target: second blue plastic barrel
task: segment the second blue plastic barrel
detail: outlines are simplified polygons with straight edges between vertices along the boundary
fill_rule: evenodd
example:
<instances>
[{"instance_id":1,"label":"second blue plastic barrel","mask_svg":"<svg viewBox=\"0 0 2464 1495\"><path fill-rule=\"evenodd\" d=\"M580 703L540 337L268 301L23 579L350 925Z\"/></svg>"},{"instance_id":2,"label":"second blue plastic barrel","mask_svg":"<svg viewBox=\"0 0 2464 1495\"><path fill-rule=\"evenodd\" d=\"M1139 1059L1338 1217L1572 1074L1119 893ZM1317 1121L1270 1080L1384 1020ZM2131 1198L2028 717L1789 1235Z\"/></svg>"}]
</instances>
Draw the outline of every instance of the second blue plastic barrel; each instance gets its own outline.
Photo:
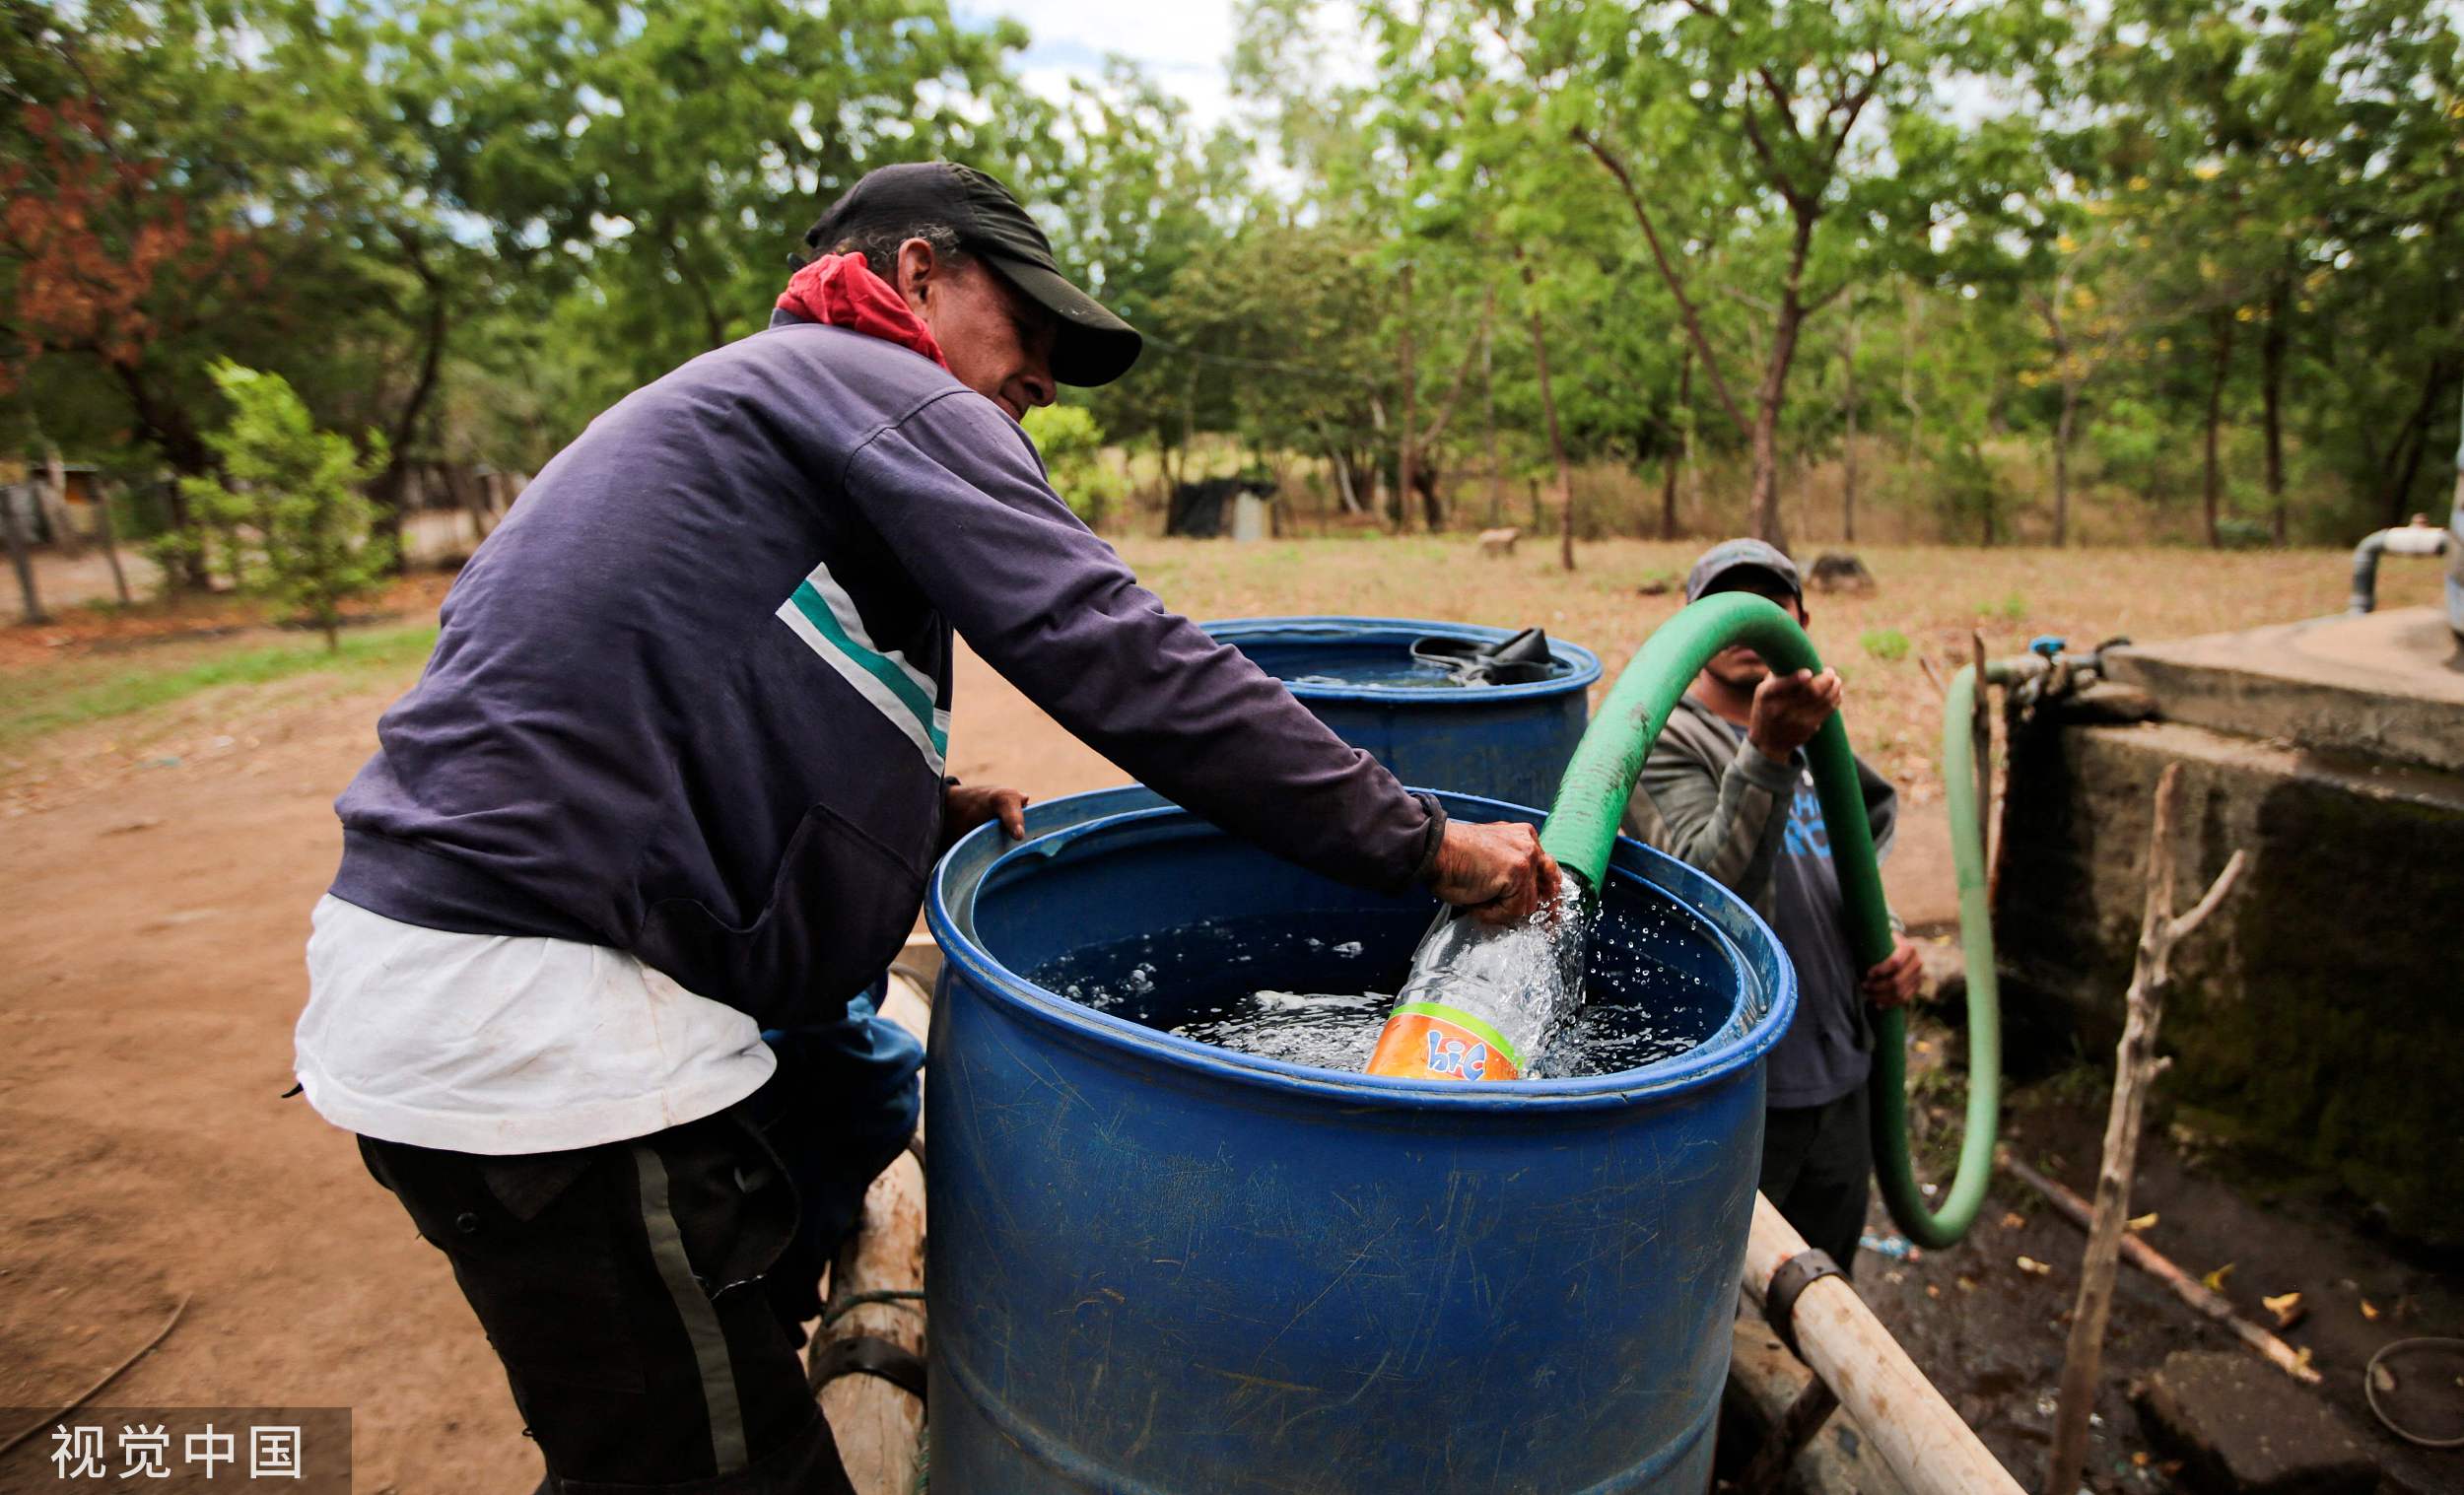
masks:
<instances>
[{"instance_id":1,"label":"second blue plastic barrel","mask_svg":"<svg viewBox=\"0 0 2464 1495\"><path fill-rule=\"evenodd\" d=\"M1232 918L1343 917L1390 964L1404 961L1431 902L1351 890L1279 861L1132 787L1037 805L1024 847L978 831L936 869L927 911L946 961L933 1015L927 1075L931 1482L938 1495L1519 1492L1696 1491L1705 1488L1760 1151L1764 1053L1794 1013L1794 974L1765 927L1744 904L1699 873L1629 842L1618 846L1596 960L1653 963L1709 1037L1676 1058L1609 1076L1498 1084L1400 1081L1287 1064L1205 1046L1064 999L1024 976L1060 956ZM1445 794L1450 814L1536 821L1536 811Z\"/></svg>"},{"instance_id":2,"label":"second blue plastic barrel","mask_svg":"<svg viewBox=\"0 0 2464 1495\"><path fill-rule=\"evenodd\" d=\"M1553 678L1524 684L1432 690L1409 685L1324 683L1343 679L1373 680L1408 667L1412 642L1429 636L1496 644L1514 631L1460 623L1362 617L1285 617L1213 621L1201 625L1208 633L1242 649L1346 741L1369 752L1405 783L1535 805L1551 804L1560 775L1588 723L1588 690L1602 675L1598 657L1579 646L1552 639Z\"/></svg>"}]
</instances>

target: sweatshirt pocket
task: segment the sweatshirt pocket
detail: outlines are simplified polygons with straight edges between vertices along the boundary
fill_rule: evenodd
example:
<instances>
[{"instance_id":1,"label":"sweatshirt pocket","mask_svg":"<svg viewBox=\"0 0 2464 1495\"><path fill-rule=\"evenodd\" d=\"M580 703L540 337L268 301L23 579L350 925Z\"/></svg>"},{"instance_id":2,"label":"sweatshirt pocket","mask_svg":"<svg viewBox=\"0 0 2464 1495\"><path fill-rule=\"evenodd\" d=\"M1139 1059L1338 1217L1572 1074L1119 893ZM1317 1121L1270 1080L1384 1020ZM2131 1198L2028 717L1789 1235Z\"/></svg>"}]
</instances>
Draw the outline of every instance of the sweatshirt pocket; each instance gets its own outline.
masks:
<instances>
[{"instance_id":1,"label":"sweatshirt pocket","mask_svg":"<svg viewBox=\"0 0 2464 1495\"><path fill-rule=\"evenodd\" d=\"M667 973L690 989L740 1009L769 1029L833 1019L891 962L915 919L930 864L931 826L918 827L918 854L888 846L827 804L810 805L785 849L766 906L756 919L741 928L727 925L696 899L669 899L652 905L646 916L638 948L643 961Z\"/></svg>"}]
</instances>

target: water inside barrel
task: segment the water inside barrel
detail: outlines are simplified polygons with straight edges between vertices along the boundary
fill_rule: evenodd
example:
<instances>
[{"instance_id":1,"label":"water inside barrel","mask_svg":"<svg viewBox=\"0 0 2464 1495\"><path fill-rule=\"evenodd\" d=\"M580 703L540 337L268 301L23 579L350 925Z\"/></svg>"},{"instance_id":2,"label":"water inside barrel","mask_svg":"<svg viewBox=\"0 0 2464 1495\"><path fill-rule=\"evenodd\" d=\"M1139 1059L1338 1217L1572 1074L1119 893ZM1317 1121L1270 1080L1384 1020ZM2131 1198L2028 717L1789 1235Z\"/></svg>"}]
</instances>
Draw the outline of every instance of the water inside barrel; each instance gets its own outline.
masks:
<instances>
[{"instance_id":1,"label":"water inside barrel","mask_svg":"<svg viewBox=\"0 0 2464 1495\"><path fill-rule=\"evenodd\" d=\"M1075 1001L1178 1036L1260 1056L1357 1074L1375 1045L1428 917L1424 909L1225 918L1071 951L1027 974L1038 985ZM1632 1069L1681 1053L1713 1036L1726 1019L1734 992L1654 956L1668 941L1699 938L1680 915L1638 899L1615 900L1596 930L1585 976L1585 1003L1534 1065L1533 1078L1602 1075Z\"/></svg>"}]
</instances>

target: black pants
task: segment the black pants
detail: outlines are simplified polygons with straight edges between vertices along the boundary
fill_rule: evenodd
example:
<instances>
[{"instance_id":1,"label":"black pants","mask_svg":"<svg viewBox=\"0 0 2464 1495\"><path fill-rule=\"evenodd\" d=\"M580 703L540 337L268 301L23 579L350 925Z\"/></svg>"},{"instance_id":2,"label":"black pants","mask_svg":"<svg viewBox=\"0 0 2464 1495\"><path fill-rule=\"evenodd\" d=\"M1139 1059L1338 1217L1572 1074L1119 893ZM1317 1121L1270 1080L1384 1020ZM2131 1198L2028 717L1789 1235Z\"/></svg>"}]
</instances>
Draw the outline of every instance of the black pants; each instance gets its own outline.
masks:
<instances>
[{"instance_id":1,"label":"black pants","mask_svg":"<svg viewBox=\"0 0 2464 1495\"><path fill-rule=\"evenodd\" d=\"M897 1155L914 1123L913 1083L847 1118L845 1094L833 1098L838 1124L806 1101L808 1075L787 1063L760 1093L723 1113L638 1139L561 1153L489 1158L361 1138L366 1163L445 1256L503 1364L516 1403L548 1465L544 1492L604 1495L652 1490L695 1495L838 1495L852 1490L797 1356L801 1322L817 1315L820 1270L856 1219L866 1183Z\"/></svg>"},{"instance_id":2,"label":"black pants","mask_svg":"<svg viewBox=\"0 0 2464 1495\"><path fill-rule=\"evenodd\" d=\"M1872 1163L1867 1089L1861 1085L1847 1095L1819 1107L1767 1109L1758 1189L1810 1244L1829 1254L1842 1270L1852 1273L1868 1211Z\"/></svg>"}]
</instances>

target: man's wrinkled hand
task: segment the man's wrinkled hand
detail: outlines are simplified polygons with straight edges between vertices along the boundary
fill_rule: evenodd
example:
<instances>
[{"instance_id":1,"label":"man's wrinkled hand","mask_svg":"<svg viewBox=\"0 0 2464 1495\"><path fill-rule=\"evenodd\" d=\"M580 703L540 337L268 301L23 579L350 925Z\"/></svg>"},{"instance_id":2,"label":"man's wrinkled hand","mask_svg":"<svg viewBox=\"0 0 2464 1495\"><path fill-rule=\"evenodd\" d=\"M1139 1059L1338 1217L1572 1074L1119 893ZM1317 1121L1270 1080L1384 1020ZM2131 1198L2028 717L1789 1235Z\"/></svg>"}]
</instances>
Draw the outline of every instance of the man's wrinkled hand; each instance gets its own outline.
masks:
<instances>
[{"instance_id":1,"label":"man's wrinkled hand","mask_svg":"<svg viewBox=\"0 0 2464 1495\"><path fill-rule=\"evenodd\" d=\"M997 819L1010 841L1024 840L1025 832L1023 813L1030 801L1027 795L1006 786L954 784L946 787L941 843L944 849L974 829Z\"/></svg>"},{"instance_id":2,"label":"man's wrinkled hand","mask_svg":"<svg viewBox=\"0 0 2464 1495\"><path fill-rule=\"evenodd\" d=\"M1448 822L1430 877L1430 889L1444 902L1465 907L1484 923L1505 924L1525 918L1543 904L1557 900L1562 882L1557 863L1540 848L1537 830L1528 824Z\"/></svg>"},{"instance_id":3,"label":"man's wrinkled hand","mask_svg":"<svg viewBox=\"0 0 2464 1495\"><path fill-rule=\"evenodd\" d=\"M1826 668L1818 674L1803 669L1788 673L1773 672L1756 687L1751 704L1746 736L1753 746L1774 761L1785 762L1793 752L1810 742L1841 705L1845 687L1836 672Z\"/></svg>"},{"instance_id":4,"label":"man's wrinkled hand","mask_svg":"<svg viewBox=\"0 0 2464 1495\"><path fill-rule=\"evenodd\" d=\"M1906 1005L1918 995L1923 985L1924 972L1918 948L1904 937L1895 937L1892 955L1868 970L1861 982L1861 989L1869 1001L1878 1008L1887 1009Z\"/></svg>"}]
</instances>

